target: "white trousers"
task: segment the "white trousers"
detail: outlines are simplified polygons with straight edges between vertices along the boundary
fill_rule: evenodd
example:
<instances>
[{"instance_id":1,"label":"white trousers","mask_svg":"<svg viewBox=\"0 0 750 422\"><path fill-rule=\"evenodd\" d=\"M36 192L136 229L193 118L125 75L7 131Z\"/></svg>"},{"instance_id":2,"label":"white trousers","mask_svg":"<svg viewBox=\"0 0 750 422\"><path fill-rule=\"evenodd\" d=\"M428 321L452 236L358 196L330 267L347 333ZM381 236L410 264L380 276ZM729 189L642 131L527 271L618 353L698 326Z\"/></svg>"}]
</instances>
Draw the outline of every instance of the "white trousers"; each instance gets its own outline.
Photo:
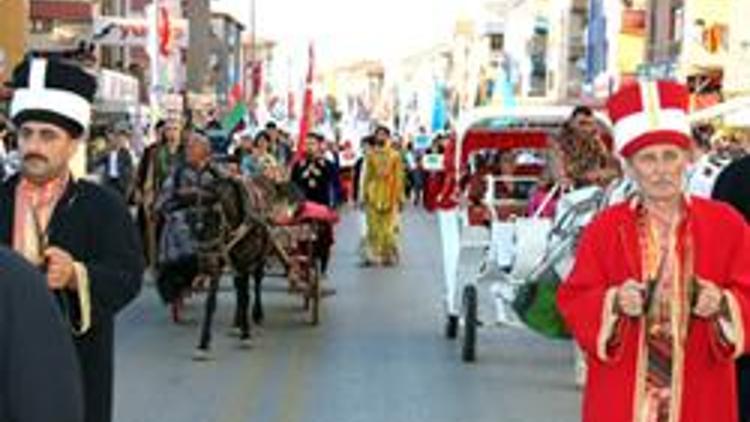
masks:
<instances>
[{"instance_id":1,"label":"white trousers","mask_svg":"<svg viewBox=\"0 0 750 422\"><path fill-rule=\"evenodd\" d=\"M457 275L460 250L460 225L459 214L457 210L439 210L437 214L443 254L444 288L446 307L448 315L458 316L459 312L458 294L458 279Z\"/></svg>"}]
</instances>

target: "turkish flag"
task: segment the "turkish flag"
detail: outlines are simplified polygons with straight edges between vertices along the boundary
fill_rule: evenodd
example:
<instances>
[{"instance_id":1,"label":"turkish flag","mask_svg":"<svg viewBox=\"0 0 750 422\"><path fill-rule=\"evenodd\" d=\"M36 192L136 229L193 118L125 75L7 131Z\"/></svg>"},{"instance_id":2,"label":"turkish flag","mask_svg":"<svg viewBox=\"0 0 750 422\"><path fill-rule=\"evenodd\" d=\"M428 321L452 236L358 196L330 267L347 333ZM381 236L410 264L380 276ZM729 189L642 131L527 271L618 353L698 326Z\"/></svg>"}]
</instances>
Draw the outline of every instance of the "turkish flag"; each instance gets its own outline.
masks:
<instances>
[{"instance_id":1,"label":"turkish flag","mask_svg":"<svg viewBox=\"0 0 750 422\"><path fill-rule=\"evenodd\" d=\"M235 104L242 100L243 96L243 92L240 83L235 83L232 87L231 91L229 93L229 100L230 108L234 107Z\"/></svg>"},{"instance_id":2,"label":"turkish flag","mask_svg":"<svg viewBox=\"0 0 750 422\"><path fill-rule=\"evenodd\" d=\"M309 47L309 64L304 95L302 113L300 124L299 137L298 139L294 162L301 160L305 154L305 141L310 130L313 116L313 92L312 88L314 75L314 48L312 42Z\"/></svg>"}]
</instances>

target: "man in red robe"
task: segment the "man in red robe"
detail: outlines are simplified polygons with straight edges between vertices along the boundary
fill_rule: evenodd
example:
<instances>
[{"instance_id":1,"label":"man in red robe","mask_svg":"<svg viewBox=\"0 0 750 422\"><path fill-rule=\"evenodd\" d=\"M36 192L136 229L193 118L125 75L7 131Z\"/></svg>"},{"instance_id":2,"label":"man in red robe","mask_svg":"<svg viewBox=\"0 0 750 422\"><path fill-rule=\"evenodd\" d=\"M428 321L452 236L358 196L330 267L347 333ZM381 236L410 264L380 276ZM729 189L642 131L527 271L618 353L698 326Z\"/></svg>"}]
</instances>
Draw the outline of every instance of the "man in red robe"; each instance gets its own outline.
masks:
<instances>
[{"instance_id":1,"label":"man in red robe","mask_svg":"<svg viewBox=\"0 0 750 422\"><path fill-rule=\"evenodd\" d=\"M687 197L683 190L683 177L689 162L691 141L687 117L688 93L685 87L676 83L659 81L626 86L613 96L607 105L614 124L616 149L627 164L628 172L638 184L638 194L631 200L604 211L586 229L580 242L574 269L559 289L558 304L569 327L586 354L589 370L584 396L583 422L737 422L734 359L748 349L748 330L750 326L750 235L742 217L728 206L698 198Z\"/></svg>"}]
</instances>

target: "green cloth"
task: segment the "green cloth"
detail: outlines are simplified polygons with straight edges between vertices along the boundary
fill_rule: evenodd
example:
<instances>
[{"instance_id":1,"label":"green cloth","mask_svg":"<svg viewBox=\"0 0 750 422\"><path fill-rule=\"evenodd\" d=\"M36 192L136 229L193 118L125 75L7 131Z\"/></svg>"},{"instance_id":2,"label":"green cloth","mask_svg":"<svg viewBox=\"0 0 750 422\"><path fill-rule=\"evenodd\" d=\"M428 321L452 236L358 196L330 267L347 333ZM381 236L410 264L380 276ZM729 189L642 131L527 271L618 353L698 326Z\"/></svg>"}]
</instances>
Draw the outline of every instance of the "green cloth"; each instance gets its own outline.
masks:
<instances>
[{"instance_id":1,"label":"green cloth","mask_svg":"<svg viewBox=\"0 0 750 422\"><path fill-rule=\"evenodd\" d=\"M513 305L515 310L523 322L533 331L546 337L559 339L570 338L570 334L557 307L556 300L557 290L560 282L538 281L526 283L520 288Z\"/></svg>"}]
</instances>

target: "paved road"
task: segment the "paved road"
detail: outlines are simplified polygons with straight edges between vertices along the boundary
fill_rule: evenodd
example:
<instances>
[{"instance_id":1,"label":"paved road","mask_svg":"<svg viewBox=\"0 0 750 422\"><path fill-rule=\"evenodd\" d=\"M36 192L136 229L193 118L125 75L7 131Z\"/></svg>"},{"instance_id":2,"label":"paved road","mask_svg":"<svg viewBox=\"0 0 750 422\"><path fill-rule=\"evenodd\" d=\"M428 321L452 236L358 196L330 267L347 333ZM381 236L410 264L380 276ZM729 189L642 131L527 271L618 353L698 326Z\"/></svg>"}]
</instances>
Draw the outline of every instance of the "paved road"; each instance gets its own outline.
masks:
<instances>
[{"instance_id":1,"label":"paved road","mask_svg":"<svg viewBox=\"0 0 750 422\"><path fill-rule=\"evenodd\" d=\"M519 329L487 328L480 333L479 363L468 365L459 362L459 349L442 337L439 241L432 216L411 210L405 216L403 241L405 250L402 266L394 269L359 269L356 257L357 227L354 215L346 215L340 226L330 281L338 290L337 296L326 300L322 325L316 328L305 325L297 300L280 293L269 293L266 305L269 320L251 350L238 349L236 340L226 335L232 299L228 293L221 297L216 332L215 361L197 364L189 359L197 337L197 326L175 326L170 323L153 290L147 288L137 302L126 311L119 320L117 342L116 422L449 422L465 421L480 422L573 422L579 420L579 393L572 385L572 355L570 343L549 341ZM198 318L200 309L196 303L188 315Z\"/></svg>"}]
</instances>

